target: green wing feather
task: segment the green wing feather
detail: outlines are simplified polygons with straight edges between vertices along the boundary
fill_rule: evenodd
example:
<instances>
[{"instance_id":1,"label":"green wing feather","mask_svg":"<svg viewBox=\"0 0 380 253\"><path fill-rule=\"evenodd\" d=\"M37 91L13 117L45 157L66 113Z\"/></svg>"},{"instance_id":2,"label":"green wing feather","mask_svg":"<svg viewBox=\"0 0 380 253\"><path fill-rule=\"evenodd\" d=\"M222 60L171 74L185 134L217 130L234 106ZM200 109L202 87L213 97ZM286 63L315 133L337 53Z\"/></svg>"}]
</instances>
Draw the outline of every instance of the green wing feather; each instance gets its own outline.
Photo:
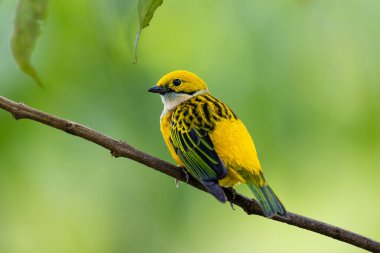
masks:
<instances>
[{"instance_id":1,"label":"green wing feather","mask_svg":"<svg viewBox=\"0 0 380 253\"><path fill-rule=\"evenodd\" d=\"M226 169L215 151L213 144L207 132L201 129L192 128L186 131L180 130L176 127L172 127L171 130L172 143L181 159L192 176L199 180L217 180L226 176Z\"/></svg>"},{"instance_id":2,"label":"green wing feather","mask_svg":"<svg viewBox=\"0 0 380 253\"><path fill-rule=\"evenodd\" d=\"M185 105L178 107L173 113L170 126L171 136L171 142L181 160L182 160L189 173L200 182L218 199L223 202L225 202L226 198L223 191L217 182L220 179L225 177L227 173L226 169L215 150L211 139L209 133L212 129L209 122L203 121L201 117L189 116L185 121L184 116L188 116L188 112L189 108ZM213 113L211 110L207 112L208 116Z\"/></svg>"}]
</instances>

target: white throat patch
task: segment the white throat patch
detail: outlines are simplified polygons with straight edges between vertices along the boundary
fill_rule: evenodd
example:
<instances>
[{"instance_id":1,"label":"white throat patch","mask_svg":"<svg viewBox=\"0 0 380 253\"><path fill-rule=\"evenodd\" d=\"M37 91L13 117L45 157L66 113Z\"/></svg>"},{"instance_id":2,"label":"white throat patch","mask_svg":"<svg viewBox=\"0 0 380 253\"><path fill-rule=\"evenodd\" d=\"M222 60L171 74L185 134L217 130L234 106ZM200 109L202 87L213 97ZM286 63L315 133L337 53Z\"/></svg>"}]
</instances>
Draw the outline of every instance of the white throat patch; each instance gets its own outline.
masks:
<instances>
[{"instance_id":1,"label":"white throat patch","mask_svg":"<svg viewBox=\"0 0 380 253\"><path fill-rule=\"evenodd\" d=\"M191 95L188 94L171 92L164 95L160 95L163 103L164 104L164 108L160 118L161 119L169 112L175 108L180 104L195 96L206 93L208 93L208 91L207 89L203 89Z\"/></svg>"}]
</instances>

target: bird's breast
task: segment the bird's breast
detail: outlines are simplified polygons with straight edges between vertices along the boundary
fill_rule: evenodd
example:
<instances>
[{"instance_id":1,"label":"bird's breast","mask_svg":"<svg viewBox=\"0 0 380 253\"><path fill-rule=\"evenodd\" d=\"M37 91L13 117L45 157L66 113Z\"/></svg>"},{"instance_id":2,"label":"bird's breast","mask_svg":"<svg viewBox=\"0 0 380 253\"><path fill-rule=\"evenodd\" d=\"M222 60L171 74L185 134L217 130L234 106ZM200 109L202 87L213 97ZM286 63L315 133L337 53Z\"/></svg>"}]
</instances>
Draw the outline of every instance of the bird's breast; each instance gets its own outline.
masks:
<instances>
[{"instance_id":1,"label":"bird's breast","mask_svg":"<svg viewBox=\"0 0 380 253\"><path fill-rule=\"evenodd\" d=\"M172 114L172 112L167 112L162 118L161 116L160 128L165 142L168 148L171 155L176 162L179 166L183 166L183 162L182 162L177 154L174 149L173 145L171 144L170 137L170 122Z\"/></svg>"}]
</instances>

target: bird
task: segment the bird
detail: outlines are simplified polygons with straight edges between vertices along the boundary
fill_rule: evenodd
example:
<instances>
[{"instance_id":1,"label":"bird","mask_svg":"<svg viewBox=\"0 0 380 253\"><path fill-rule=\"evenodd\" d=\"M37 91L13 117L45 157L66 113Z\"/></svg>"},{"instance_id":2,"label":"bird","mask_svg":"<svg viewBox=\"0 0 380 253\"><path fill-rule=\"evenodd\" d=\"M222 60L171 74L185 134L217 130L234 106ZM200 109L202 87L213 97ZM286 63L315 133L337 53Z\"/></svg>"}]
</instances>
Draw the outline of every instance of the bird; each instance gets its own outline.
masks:
<instances>
[{"instance_id":1,"label":"bird","mask_svg":"<svg viewBox=\"0 0 380 253\"><path fill-rule=\"evenodd\" d=\"M265 179L253 140L244 124L231 109L231 108L210 93L207 85L202 79L192 72L184 70L175 70L165 75L148 91L160 95L164 106L160 119L160 127L165 142L175 162L199 182L220 202L225 203L227 199L222 187L231 188L240 183L248 185L266 217L270 218L277 216L288 217L285 208L270 187Z\"/></svg>"}]
</instances>

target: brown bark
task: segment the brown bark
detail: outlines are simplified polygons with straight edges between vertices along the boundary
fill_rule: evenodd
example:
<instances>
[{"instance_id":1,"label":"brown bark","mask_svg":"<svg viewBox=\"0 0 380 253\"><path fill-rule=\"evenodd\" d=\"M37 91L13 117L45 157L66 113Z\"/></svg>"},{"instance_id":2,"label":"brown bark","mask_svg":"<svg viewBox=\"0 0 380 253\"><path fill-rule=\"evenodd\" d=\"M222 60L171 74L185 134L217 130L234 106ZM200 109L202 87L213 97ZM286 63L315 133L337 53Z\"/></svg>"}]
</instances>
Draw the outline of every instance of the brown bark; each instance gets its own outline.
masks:
<instances>
[{"instance_id":1,"label":"brown bark","mask_svg":"<svg viewBox=\"0 0 380 253\"><path fill-rule=\"evenodd\" d=\"M87 127L40 111L20 103L15 102L0 96L0 108L11 113L16 120L21 119L28 119L39 122L45 125L56 128L89 141L97 144L109 150L114 157L125 157L136 161L181 181L186 182L186 175L177 167L169 163L141 151L122 141L118 141ZM315 232L358 247L373 252L380 252L380 243L371 239L344 229L294 213L288 212L288 219L277 217L271 218L274 220ZM264 215L256 201L234 192L230 189L224 189L228 200L233 204L242 208L247 214ZM190 177L187 183L200 190L205 191L202 185L194 179Z\"/></svg>"}]
</instances>

